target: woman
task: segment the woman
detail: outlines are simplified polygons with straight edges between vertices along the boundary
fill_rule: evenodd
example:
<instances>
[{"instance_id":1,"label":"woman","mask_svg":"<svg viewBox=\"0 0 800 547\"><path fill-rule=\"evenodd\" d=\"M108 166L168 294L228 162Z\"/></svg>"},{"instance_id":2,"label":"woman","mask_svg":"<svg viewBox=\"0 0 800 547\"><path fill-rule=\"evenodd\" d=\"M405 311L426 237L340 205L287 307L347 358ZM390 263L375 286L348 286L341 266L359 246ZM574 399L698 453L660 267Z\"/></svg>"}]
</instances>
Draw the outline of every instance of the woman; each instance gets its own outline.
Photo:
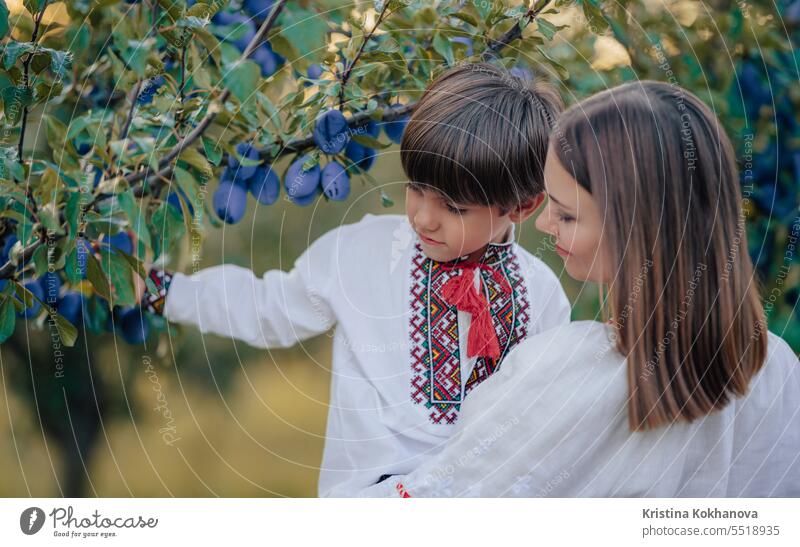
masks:
<instances>
[{"instance_id":1,"label":"woman","mask_svg":"<svg viewBox=\"0 0 800 547\"><path fill-rule=\"evenodd\" d=\"M501 369L476 389L465 402L456 433L440 453L409 475L395 476L365 491L363 495L442 496L648 496L657 497L800 496L800 364L784 340L768 332L745 239L737 171L732 147L717 119L697 97L675 86L654 82L636 82L617 87L573 106L564 114L552 136L545 171L548 202L535 226L553 237L570 276L607 287L611 322L579 321L524 340L507 358Z\"/></svg>"}]
</instances>

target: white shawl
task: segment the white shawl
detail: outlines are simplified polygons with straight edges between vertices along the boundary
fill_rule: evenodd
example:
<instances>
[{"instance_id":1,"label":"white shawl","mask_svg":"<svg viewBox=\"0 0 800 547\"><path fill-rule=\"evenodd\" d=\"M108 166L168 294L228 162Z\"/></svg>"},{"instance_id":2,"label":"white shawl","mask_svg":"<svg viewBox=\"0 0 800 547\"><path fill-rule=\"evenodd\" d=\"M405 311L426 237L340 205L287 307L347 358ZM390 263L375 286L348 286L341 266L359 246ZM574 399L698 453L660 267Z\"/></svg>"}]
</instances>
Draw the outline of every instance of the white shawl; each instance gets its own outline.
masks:
<instances>
[{"instance_id":1,"label":"white shawl","mask_svg":"<svg viewBox=\"0 0 800 547\"><path fill-rule=\"evenodd\" d=\"M626 401L628 397L625 358L613 348L611 327L590 320L557 327L528 339L512 350L499 371L472 392L464 404L456 432L443 449L411 474L393 477L361 492L362 496L396 496L404 490L412 497L442 496L601 497L800 497L800 362L782 338L770 333L767 362L751 381L749 394L733 400L722 410L690 423L681 423L646 432L629 432Z\"/></svg>"}]
</instances>

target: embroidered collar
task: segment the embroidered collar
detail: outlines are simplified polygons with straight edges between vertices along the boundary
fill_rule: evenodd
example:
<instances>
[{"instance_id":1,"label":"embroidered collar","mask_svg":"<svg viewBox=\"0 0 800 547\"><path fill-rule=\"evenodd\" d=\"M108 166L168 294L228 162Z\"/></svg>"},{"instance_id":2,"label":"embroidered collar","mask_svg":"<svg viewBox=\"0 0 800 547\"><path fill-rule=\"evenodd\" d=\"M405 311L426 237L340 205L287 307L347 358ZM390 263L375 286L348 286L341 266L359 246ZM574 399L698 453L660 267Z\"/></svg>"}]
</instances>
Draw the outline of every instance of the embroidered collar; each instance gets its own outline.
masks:
<instances>
[{"instance_id":1,"label":"embroidered collar","mask_svg":"<svg viewBox=\"0 0 800 547\"><path fill-rule=\"evenodd\" d=\"M412 368L411 397L414 404L423 404L428 409L431 422L437 424L455 424L463 400L472 389L497 370L506 354L520 341L525 339L530 318L527 290L514 246L514 229L513 224L505 241L488 245L479 263L460 265L470 257L464 256L449 262L438 262L425 255L419 241L415 242L411 270L410 300L411 314L409 323L411 364ZM466 348L460 347L463 333L459 333L458 306L451 304L446 294L445 285L463 275L466 270L480 271L482 304L488 308L481 318L485 324L480 334L489 334L486 323L494 327L494 336L473 336L473 348L493 339L500 351L499 359L494 357L494 344L489 356L482 351L472 365L467 362L470 351L470 331L466 332ZM462 371L462 359L470 369ZM469 322L471 330L478 317ZM509 284L511 291L504 290Z\"/></svg>"},{"instance_id":2,"label":"embroidered collar","mask_svg":"<svg viewBox=\"0 0 800 547\"><path fill-rule=\"evenodd\" d=\"M511 224L508 234L504 242L496 243L489 243L482 256L479 262L491 266L495 266L506 261L508 257L512 254L513 248L515 241L515 225ZM469 255L464 255L448 262L439 262L439 264L450 266L462 263L469 259Z\"/></svg>"}]
</instances>

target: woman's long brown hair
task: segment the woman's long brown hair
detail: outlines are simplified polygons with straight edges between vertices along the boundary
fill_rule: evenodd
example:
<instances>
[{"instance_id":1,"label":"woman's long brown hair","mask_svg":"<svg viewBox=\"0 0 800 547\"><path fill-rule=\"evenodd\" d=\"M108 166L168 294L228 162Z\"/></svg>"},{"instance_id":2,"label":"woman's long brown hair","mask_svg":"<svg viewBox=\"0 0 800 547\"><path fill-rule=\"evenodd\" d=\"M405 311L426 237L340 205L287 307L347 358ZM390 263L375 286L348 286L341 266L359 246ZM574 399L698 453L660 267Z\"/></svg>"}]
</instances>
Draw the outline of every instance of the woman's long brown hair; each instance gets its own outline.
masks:
<instances>
[{"instance_id":1,"label":"woman's long brown hair","mask_svg":"<svg viewBox=\"0 0 800 547\"><path fill-rule=\"evenodd\" d=\"M718 119L695 95L675 85L649 81L626 84L596 95L569 108L558 121L550 141L564 167L595 197L604 215L603 242L614 269L609 286L609 302L617 329L616 348L627 357L629 389L629 422L632 430L644 430L679 421L692 421L724 407L733 395L745 395L751 378L763 366L767 344L766 321L747 246L734 150Z\"/></svg>"}]
</instances>

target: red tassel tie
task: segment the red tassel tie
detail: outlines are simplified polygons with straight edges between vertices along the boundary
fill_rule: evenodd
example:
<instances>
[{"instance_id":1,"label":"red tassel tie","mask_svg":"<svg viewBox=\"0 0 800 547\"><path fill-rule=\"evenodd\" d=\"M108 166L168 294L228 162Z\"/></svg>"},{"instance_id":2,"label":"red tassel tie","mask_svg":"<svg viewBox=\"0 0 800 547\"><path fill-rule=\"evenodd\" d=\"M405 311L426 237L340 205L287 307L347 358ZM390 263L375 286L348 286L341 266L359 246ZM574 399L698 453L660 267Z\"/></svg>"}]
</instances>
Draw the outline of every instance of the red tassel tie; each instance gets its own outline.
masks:
<instances>
[{"instance_id":1,"label":"red tassel tie","mask_svg":"<svg viewBox=\"0 0 800 547\"><path fill-rule=\"evenodd\" d=\"M489 303L484 293L474 286L474 273L476 269L489 271L504 293L508 294L512 290L508 282L500 272L481 262L443 267L447 269L463 268L462 273L448 280L442 288L442 293L445 300L459 310L471 314L471 322L468 334L467 353L468 358L475 356L499 359L500 355L499 343L492 319Z\"/></svg>"}]
</instances>

